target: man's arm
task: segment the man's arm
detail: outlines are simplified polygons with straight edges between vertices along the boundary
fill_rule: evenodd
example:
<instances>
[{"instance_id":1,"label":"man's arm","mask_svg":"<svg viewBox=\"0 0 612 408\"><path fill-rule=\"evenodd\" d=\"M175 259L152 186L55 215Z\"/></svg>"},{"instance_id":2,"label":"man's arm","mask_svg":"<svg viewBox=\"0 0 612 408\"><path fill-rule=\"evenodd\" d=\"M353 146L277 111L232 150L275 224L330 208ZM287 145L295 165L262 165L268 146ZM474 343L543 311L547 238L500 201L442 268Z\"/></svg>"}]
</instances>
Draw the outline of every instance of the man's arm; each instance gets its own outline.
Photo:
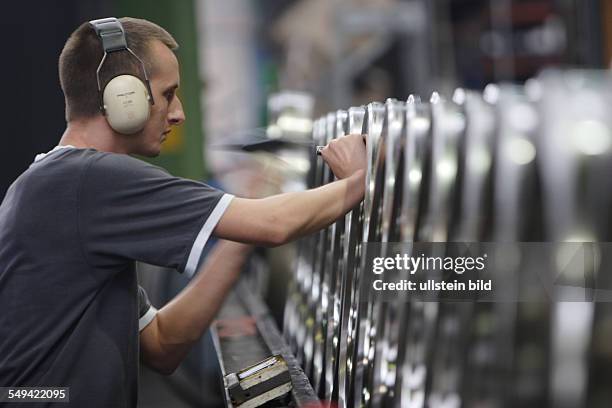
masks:
<instances>
[{"instance_id":1,"label":"man's arm","mask_svg":"<svg viewBox=\"0 0 612 408\"><path fill-rule=\"evenodd\" d=\"M322 156L339 180L315 189L300 192L286 193L262 199L248 199L234 198L214 230L214 234L221 238L243 242L274 246L283 244L296 238L319 230L329 225L346 213L362 200L365 188L366 154L362 135L350 135L332 141L322 152Z\"/></svg>"},{"instance_id":2,"label":"man's arm","mask_svg":"<svg viewBox=\"0 0 612 408\"><path fill-rule=\"evenodd\" d=\"M184 358L194 344L208 327L218 311L225 297L236 280L251 250L251 246L234 242L220 241L211 252L199 272L182 292L160 310L150 324L140 332L140 348L141 358L143 362L160 373L168 375L172 373Z\"/></svg>"}]
</instances>

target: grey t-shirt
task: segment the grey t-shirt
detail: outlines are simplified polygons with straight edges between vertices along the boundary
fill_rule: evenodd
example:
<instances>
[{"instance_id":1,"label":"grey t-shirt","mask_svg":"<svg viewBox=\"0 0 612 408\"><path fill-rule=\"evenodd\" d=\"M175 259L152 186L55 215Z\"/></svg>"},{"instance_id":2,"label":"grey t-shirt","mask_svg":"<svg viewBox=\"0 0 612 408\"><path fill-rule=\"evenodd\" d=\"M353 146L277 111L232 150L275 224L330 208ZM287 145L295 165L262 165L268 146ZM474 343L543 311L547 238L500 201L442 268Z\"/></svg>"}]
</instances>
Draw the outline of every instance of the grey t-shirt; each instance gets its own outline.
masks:
<instances>
[{"instance_id":1,"label":"grey t-shirt","mask_svg":"<svg viewBox=\"0 0 612 408\"><path fill-rule=\"evenodd\" d=\"M138 321L148 308L139 311L138 290L135 269L135 260L172 268L193 275L204 245L231 200L231 196L201 183L171 176L165 170L125 155L99 152L92 149L65 148L51 152L31 165L10 187L0 207L0 386L47 386L70 387L70 407L136 407L138 370Z\"/></svg>"}]
</instances>

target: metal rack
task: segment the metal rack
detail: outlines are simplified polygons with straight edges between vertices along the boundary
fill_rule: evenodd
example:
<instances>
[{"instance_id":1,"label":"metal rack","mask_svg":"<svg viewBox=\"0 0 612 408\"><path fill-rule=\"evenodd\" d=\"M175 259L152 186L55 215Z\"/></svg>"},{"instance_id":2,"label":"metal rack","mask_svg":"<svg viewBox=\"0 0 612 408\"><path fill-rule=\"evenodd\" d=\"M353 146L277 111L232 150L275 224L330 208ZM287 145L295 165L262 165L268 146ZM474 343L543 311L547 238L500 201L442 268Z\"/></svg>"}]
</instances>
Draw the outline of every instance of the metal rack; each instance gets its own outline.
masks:
<instances>
[{"instance_id":1,"label":"metal rack","mask_svg":"<svg viewBox=\"0 0 612 408\"><path fill-rule=\"evenodd\" d=\"M368 134L365 201L329 228L302 240L285 311L284 334L320 399L346 407L448 407L491 406L554 407L605 406L612 401L612 395L602 386L601 375L612 370L602 339L610 318L610 263L605 244L596 245L592 264L585 264L582 284L553 285L550 292L538 292L538 271L543 268L542 258L519 253L518 261L505 263L496 288L488 295L513 301L456 301L441 291L425 301L403 292L388 300L368 289L368 252L375 248L384 257L386 247L369 244L401 242L408 254L417 244L438 243L429 250L451 255L456 243L523 244L533 252L537 242L604 242L609 240L612 193L599 187L612 169L612 122L606 112L612 101L612 78L603 72L550 71L524 85L490 85L483 93L457 90L451 99L434 93L427 102L414 95L406 101L389 100L332 112L314 121L313 138L318 146L349 132ZM321 160L313 159L308 181L312 188L334 179ZM585 297L573 297L572 286Z\"/></svg>"}]
</instances>

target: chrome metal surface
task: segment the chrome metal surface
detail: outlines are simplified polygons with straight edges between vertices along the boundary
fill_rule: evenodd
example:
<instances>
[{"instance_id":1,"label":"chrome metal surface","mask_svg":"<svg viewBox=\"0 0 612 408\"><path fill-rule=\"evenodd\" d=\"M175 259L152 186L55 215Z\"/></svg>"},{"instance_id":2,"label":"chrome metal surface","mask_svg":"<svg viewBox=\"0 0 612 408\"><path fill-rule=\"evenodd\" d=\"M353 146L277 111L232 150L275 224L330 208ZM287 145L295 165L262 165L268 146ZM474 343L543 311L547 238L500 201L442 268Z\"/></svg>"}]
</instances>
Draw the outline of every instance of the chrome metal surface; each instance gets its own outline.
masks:
<instances>
[{"instance_id":1,"label":"chrome metal surface","mask_svg":"<svg viewBox=\"0 0 612 408\"><path fill-rule=\"evenodd\" d=\"M542 181L547 240L610 242L609 214L612 207L612 191L606 187L602 188L602 181L608 179L612 173L612 120L610 113L612 98L612 79L609 74L585 71L550 71L542 74L536 81L531 83L533 97L539 105L541 130L537 148ZM570 296L574 294L585 296L585 302L558 302L553 304L551 320L551 354L549 383L552 403L561 408L573 406L603 406L612 400L612 392L603 383L612 372L610 355L604 339L610 332L612 306L606 302L595 303L587 300L612 300L610 268L612 264L609 255L605 252L594 254L592 265L587 263L583 274L571 277L573 283L557 286L557 296ZM557 271L567 281L567 275Z\"/></svg>"},{"instance_id":2,"label":"chrome metal surface","mask_svg":"<svg viewBox=\"0 0 612 408\"><path fill-rule=\"evenodd\" d=\"M403 132L405 133L403 177L402 198L399 219L399 237L398 241L406 243L405 250L407 254L411 254L411 244L414 240L418 221L421 196L425 184L423 177L426 162L430 149L431 113L429 104L421 102L420 97L412 95L408 99L406 105L406 115ZM401 407L402 402L408 400L410 391L405 382L405 375L411 375L411 366L405 366L406 344L408 333L408 317L411 312L411 303L405 299L398 299L399 304L399 325L396 339L392 338L390 341L397 341L397 356L395 382L392 393L387 399L387 406Z\"/></svg>"},{"instance_id":3,"label":"chrome metal surface","mask_svg":"<svg viewBox=\"0 0 612 408\"><path fill-rule=\"evenodd\" d=\"M351 392L353 373L353 359L352 350L354 349L356 316L357 310L354 298L358 290L356 276L359 259L356 250L362 235L363 203L359 203L353 210L346 214L345 221L344 241L341 266L342 283L341 294L341 308L338 375L338 404L339 408L353 407L353 400ZM351 107L348 111L348 132L353 134L362 132L365 113L365 107ZM371 143L368 138L367 144Z\"/></svg>"},{"instance_id":4,"label":"chrome metal surface","mask_svg":"<svg viewBox=\"0 0 612 408\"><path fill-rule=\"evenodd\" d=\"M435 92L430 99L431 109L431 134L430 149L427 155L424 175L425 183L420 203L419 216L415 237L417 242L443 242L448 241L455 182L457 173L459 144L465 128L465 118L457 105L442 98ZM402 365L402 395L398 402L400 406L423 407L436 400L428 401L430 393L428 386L432 381L433 348L435 339L440 307L439 302L426 302L412 300L409 305L408 322L405 335L404 350ZM443 251L443 246L436 246L438 250Z\"/></svg>"},{"instance_id":5,"label":"chrome metal surface","mask_svg":"<svg viewBox=\"0 0 612 408\"><path fill-rule=\"evenodd\" d=\"M378 161L379 172L384 172L384 181L382 195L382 202L378 208L377 216L380 220L377 224L378 234L381 242L394 242L399 241L399 214L401 210L401 200L403 196L404 156L406 109L406 102L394 100L387 100L385 107L385 116L381 138L384 150L384 160ZM371 342L370 348L373 352L366 377L371 385L370 400L370 406L383 406L389 398L393 398L396 374L401 307L406 300L406 293L404 291L392 301L384 301L379 298L373 297L368 301L373 304L372 315L368 317L374 322L375 332ZM387 256L384 245L379 256Z\"/></svg>"},{"instance_id":6,"label":"chrome metal surface","mask_svg":"<svg viewBox=\"0 0 612 408\"><path fill-rule=\"evenodd\" d=\"M327 401L337 400L338 396L338 354L339 350L341 303L342 299L343 281L341 266L344 242L345 219L341 218L330 227L329 242L329 246L327 262L330 268L325 281L329 288L329 300L327 306L327 332L325 338L325 354L327 362L325 366L324 379L325 377L325 386L324 399ZM339 138L349 133L348 112L343 110L338 110L335 117L334 138Z\"/></svg>"},{"instance_id":7,"label":"chrome metal surface","mask_svg":"<svg viewBox=\"0 0 612 408\"><path fill-rule=\"evenodd\" d=\"M345 133L367 133L367 168L364 201L330 227L301 241L285 316L285 334L321 400L342 407L534 407L609 406L612 394L605 378L612 376L612 361L608 338L612 333L612 255L594 253L582 279L589 285L580 292L604 303L532 301L551 297L533 284L544 264L521 252L517 243L550 241L611 242L612 192L605 183L612 172L612 77L600 72L547 72L523 86L505 84L488 86L483 92L457 90L451 100L434 93L428 102L412 95L406 102L394 100L333 112L314 122L313 144L322 146ZM488 295L519 299L514 302L477 302L486 291L475 292L461 303L442 291L426 302L404 290L389 300L368 289L366 243L403 243L403 252L411 256L416 244L441 242L423 256L455 256L456 243L505 243L508 254L495 288ZM335 179L326 165L313 151L309 187L319 186ZM424 274L397 273L416 282L446 276L431 270ZM565 295L568 288L556 286L552 296ZM376 256L386 256L385 245Z\"/></svg>"},{"instance_id":8,"label":"chrome metal surface","mask_svg":"<svg viewBox=\"0 0 612 408\"><path fill-rule=\"evenodd\" d=\"M366 258L364 252L363 242L380 242L380 222L382 194L384 183L385 138L383 132L383 125L385 117L385 104L374 102L367 105L363 125L362 134L368 134L366 186L364 200L363 232L361 242L357 243L357 252L359 259L359 268L355 277L357 290L353 299L354 308L357 312L355 332L350 334L355 340L353 354L354 371L353 376L352 391L355 404L363 405L368 403L371 395L371 391L369 378L371 361L373 357L372 341L376 328L372 319L374 303L369 302L367 298L369 293L363 284Z\"/></svg>"}]
</instances>

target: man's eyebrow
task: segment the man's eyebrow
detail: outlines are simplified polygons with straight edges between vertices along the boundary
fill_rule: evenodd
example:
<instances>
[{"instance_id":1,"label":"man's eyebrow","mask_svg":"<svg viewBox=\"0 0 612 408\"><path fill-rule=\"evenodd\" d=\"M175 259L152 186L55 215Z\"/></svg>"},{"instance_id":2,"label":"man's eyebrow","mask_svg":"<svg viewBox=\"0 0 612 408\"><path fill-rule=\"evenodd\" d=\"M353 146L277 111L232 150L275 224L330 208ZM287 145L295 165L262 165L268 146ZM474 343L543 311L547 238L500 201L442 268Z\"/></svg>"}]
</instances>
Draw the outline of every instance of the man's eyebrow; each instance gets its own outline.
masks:
<instances>
[{"instance_id":1,"label":"man's eyebrow","mask_svg":"<svg viewBox=\"0 0 612 408\"><path fill-rule=\"evenodd\" d=\"M165 87L164 93L166 93L172 91L173 91L179 88L179 84L177 83L176 83L172 85L166 88Z\"/></svg>"}]
</instances>

